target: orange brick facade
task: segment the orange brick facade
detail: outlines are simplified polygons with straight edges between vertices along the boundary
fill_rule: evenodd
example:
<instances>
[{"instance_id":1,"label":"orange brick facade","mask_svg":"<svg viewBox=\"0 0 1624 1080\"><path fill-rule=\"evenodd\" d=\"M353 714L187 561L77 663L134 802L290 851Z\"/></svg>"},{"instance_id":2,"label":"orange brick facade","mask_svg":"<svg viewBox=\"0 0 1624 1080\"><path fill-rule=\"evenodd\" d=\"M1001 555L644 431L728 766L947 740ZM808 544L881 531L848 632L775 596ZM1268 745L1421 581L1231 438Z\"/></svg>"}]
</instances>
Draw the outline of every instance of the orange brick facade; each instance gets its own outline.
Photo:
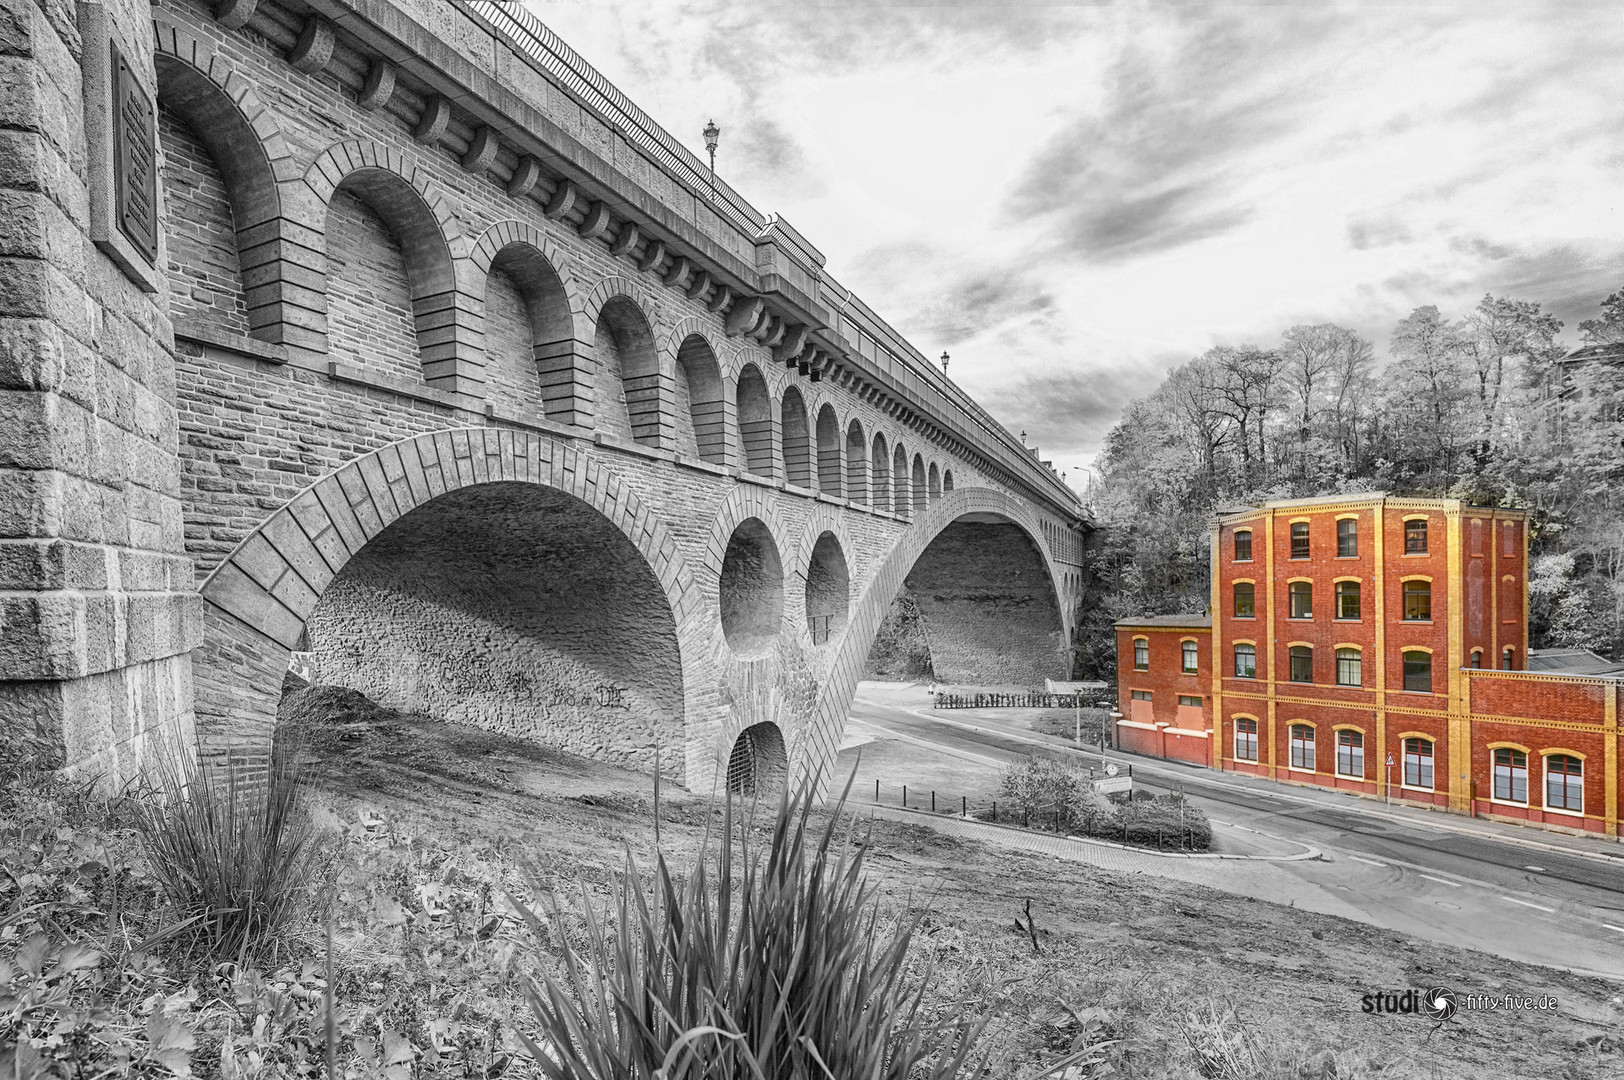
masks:
<instances>
[{"instance_id":1,"label":"orange brick facade","mask_svg":"<svg viewBox=\"0 0 1624 1080\"><path fill-rule=\"evenodd\" d=\"M1373 495L1276 502L1214 521L1211 616L1119 620L1119 747L1295 783L1398 799L1456 812L1617 835L1620 698L1624 680L1527 671L1527 517L1522 510L1472 507L1455 500L1413 500ZM1194 674L1184 671L1186 642L1194 642Z\"/></svg>"}]
</instances>

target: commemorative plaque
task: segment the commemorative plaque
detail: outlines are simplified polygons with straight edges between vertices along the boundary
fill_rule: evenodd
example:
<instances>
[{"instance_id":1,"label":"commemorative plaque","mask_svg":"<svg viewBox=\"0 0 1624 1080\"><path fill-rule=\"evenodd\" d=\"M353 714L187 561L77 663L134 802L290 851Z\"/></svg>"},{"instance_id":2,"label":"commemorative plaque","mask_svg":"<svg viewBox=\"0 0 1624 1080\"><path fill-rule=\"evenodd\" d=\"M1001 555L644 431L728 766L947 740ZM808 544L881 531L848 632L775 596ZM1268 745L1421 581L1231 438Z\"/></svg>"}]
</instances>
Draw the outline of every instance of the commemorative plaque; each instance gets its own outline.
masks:
<instances>
[{"instance_id":1,"label":"commemorative plaque","mask_svg":"<svg viewBox=\"0 0 1624 1080\"><path fill-rule=\"evenodd\" d=\"M149 264L155 264L157 252L156 132L153 102L116 45L112 44L111 62L113 89L112 103L115 206L117 226Z\"/></svg>"}]
</instances>

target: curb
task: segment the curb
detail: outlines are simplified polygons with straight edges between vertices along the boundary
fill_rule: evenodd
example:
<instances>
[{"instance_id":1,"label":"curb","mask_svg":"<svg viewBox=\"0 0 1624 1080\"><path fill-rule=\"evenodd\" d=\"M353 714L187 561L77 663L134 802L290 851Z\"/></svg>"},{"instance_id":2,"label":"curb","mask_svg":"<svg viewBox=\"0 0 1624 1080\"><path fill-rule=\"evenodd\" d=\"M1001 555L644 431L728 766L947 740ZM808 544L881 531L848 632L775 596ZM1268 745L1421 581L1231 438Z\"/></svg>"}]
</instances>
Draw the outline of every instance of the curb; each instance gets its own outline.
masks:
<instances>
[{"instance_id":1,"label":"curb","mask_svg":"<svg viewBox=\"0 0 1624 1080\"><path fill-rule=\"evenodd\" d=\"M1006 824L906 808L869 804L852 808L856 810L867 809L871 815L891 816L902 819L917 818L932 821L956 821L962 827L978 827L1028 836L1051 839L1163 858L1269 862L1315 861L1324 858L1321 850L1308 845L1263 833L1257 834L1304 848L1302 852L1289 855L1253 855L1207 852L1168 852L1089 837L1028 829Z\"/></svg>"},{"instance_id":2,"label":"curb","mask_svg":"<svg viewBox=\"0 0 1624 1080\"><path fill-rule=\"evenodd\" d=\"M1290 785L1278 784L1279 790L1229 782L1223 774L1210 769L1192 765L1187 767L1206 782L1244 792L1289 800L1304 805L1349 811L1363 816L1490 841L1499 841L1523 847L1598 861L1624 865L1624 855L1581 849L1520 836L1460 827L1449 822L1417 819L1359 805L1369 801L1359 796L1347 796L1347 805L1336 805L1290 793ZM916 716L1040 747L1089 754L1062 741L1053 742L1032 738L1031 734L986 727L943 716L936 712L907 709ZM1152 773L1175 777L1178 773L1161 759L1153 759L1115 749L1112 753L1132 757L1135 763Z\"/></svg>"}]
</instances>

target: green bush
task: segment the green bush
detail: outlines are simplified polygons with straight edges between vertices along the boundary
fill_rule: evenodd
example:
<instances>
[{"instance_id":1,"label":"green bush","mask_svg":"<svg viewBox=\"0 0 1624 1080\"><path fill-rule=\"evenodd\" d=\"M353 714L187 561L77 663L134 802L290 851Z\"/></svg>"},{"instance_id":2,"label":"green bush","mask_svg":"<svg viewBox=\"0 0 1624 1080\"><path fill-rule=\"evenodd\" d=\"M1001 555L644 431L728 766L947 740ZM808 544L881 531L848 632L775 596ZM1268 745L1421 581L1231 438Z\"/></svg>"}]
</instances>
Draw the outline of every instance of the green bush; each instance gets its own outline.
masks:
<instances>
[{"instance_id":1,"label":"green bush","mask_svg":"<svg viewBox=\"0 0 1624 1080\"><path fill-rule=\"evenodd\" d=\"M298 755L284 744L278 746L262 776L200 764L188 749L159 752L154 767L155 785L133 798L133 820L154 875L174 909L186 937L212 957L239 962L274 954L316 890L317 847L314 825L301 800Z\"/></svg>"},{"instance_id":2,"label":"green bush","mask_svg":"<svg viewBox=\"0 0 1624 1080\"><path fill-rule=\"evenodd\" d=\"M555 1080L682 1080L688 1078L864 1077L885 1080L981 1075L982 1063L968 1064L985 1021L968 1008L938 1020L924 1002L931 971L908 960L918 918L895 925L883 918L863 868L866 846L837 835L843 796L820 831L808 829L812 787L804 784L794 796L784 793L765 845L745 825L738 853L734 851L735 812L731 796L724 815L726 838L718 848L708 836L688 872L675 871L659 852L652 888L645 893L630 855L618 886L616 906L604 921L587 908L585 949L565 946L566 974L560 980L547 973L529 1000L543 1035L526 1045L544 1075Z\"/></svg>"},{"instance_id":3,"label":"green bush","mask_svg":"<svg viewBox=\"0 0 1624 1080\"><path fill-rule=\"evenodd\" d=\"M999 798L1013 804L1029 826L1165 849L1205 851L1211 847L1211 827L1204 814L1177 795L1154 796L1141 789L1122 802L1115 802L1094 790L1090 774L1063 761L1034 754L1006 768L1000 780Z\"/></svg>"}]
</instances>

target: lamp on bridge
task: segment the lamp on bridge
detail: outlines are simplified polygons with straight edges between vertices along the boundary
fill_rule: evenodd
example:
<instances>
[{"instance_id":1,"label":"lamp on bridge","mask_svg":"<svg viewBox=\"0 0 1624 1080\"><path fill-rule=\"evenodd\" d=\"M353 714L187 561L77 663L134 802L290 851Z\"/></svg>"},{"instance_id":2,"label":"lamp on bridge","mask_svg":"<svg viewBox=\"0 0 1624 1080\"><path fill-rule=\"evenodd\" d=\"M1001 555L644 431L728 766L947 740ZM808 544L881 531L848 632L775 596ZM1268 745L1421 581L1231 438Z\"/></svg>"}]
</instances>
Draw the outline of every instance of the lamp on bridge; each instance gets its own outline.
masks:
<instances>
[{"instance_id":1,"label":"lamp on bridge","mask_svg":"<svg viewBox=\"0 0 1624 1080\"><path fill-rule=\"evenodd\" d=\"M940 358L940 361L944 377L947 375L950 358L949 354L944 350Z\"/></svg>"},{"instance_id":2,"label":"lamp on bridge","mask_svg":"<svg viewBox=\"0 0 1624 1080\"><path fill-rule=\"evenodd\" d=\"M709 158L710 167L711 193L714 199L715 161L715 157L719 139L720 129L711 118L707 123L702 133Z\"/></svg>"}]
</instances>

